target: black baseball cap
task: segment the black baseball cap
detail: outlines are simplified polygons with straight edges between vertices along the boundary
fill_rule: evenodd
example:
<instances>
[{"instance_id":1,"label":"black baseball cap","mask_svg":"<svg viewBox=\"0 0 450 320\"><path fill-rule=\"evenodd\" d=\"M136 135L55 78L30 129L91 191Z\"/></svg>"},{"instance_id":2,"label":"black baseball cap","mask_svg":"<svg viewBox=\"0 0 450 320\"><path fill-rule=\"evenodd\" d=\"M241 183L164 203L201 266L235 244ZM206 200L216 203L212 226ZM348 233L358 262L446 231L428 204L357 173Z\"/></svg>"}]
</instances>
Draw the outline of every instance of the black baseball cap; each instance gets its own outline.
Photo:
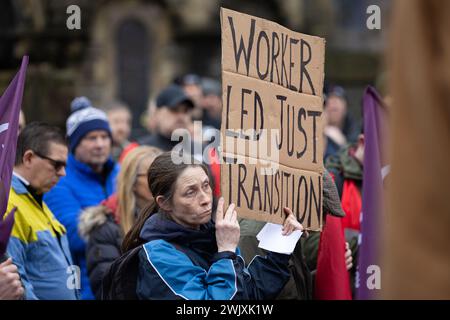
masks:
<instances>
[{"instance_id":1,"label":"black baseball cap","mask_svg":"<svg viewBox=\"0 0 450 320\"><path fill-rule=\"evenodd\" d=\"M187 74L182 77L181 82L182 85L201 85L201 79L198 75L194 74Z\"/></svg>"},{"instance_id":2,"label":"black baseball cap","mask_svg":"<svg viewBox=\"0 0 450 320\"><path fill-rule=\"evenodd\" d=\"M186 104L190 109L194 108L193 101L188 97L184 91L181 86L172 84L160 92L156 99L156 105L158 108L162 107L166 107L170 109L174 109L181 104Z\"/></svg>"},{"instance_id":3,"label":"black baseball cap","mask_svg":"<svg viewBox=\"0 0 450 320\"><path fill-rule=\"evenodd\" d=\"M345 90L342 86L336 85L328 85L324 91L324 98L327 99L332 96L335 96L340 98L344 100L347 100L347 95Z\"/></svg>"}]
</instances>

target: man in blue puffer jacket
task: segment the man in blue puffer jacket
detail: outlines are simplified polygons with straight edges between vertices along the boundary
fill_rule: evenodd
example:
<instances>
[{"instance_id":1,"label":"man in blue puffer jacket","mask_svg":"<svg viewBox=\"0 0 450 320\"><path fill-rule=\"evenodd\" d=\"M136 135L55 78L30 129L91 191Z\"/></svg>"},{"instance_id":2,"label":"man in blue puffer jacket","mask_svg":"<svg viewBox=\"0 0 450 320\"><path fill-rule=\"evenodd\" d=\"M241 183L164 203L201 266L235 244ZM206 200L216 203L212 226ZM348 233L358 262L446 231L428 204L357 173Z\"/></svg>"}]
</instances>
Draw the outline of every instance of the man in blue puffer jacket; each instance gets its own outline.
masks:
<instances>
[{"instance_id":1,"label":"man in blue puffer jacket","mask_svg":"<svg viewBox=\"0 0 450 320\"><path fill-rule=\"evenodd\" d=\"M88 99L84 97L79 97L74 100L71 105L72 114L68 118L66 125L70 148L70 152L66 170L66 174L52 190L46 194L44 200L57 218L67 229L71 252L74 263L80 267L81 277L81 293L82 299L94 299L94 295L90 289L86 266L85 251L85 243L78 235L77 228L79 215L84 208L98 204L115 192L115 182L119 167L111 158L111 133L106 114L102 111L93 107Z\"/></svg>"}]
</instances>

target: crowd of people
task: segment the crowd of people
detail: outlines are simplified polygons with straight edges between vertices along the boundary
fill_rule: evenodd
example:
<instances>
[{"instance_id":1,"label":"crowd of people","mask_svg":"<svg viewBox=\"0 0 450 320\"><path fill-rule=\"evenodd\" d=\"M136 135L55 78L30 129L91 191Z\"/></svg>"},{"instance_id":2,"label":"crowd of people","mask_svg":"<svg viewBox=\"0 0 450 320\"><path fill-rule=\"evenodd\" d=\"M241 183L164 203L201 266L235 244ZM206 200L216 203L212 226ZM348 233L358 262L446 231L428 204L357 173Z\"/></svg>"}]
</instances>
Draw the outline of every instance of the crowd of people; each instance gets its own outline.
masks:
<instances>
[{"instance_id":1,"label":"crowd of people","mask_svg":"<svg viewBox=\"0 0 450 320\"><path fill-rule=\"evenodd\" d=\"M20 117L18 141L6 213L14 212L14 224L5 255L0 257L0 300L108 299L314 299L318 281L318 252L328 226L338 218L345 239L342 245L341 267L348 271L353 288L362 229L361 212L363 206L365 157L371 131L351 117L348 96L342 86L330 85L324 89L324 163L322 199L325 222L322 233L303 230L291 207L282 208L286 216L282 233L288 235L299 230L305 231L290 255L259 249L256 235L265 226L264 222L238 218L238 209L233 203L226 207L220 195L220 176L217 164L191 153L182 155L196 160L174 163L171 153L180 141L171 139L173 132L180 128L192 133L193 139L180 142L203 146L204 141L194 134L194 120L202 121L202 130L220 129L222 110L221 86L219 82L189 74L176 79L149 102L145 124L148 134L142 137L131 137L131 113L126 105L117 101L97 109L85 96L72 100L65 134L58 128L39 121L26 124L23 112ZM389 182L386 222L379 237L382 244L384 298L449 298L449 237L448 164L450 160L449 127L450 42L447 34L450 9L450 2L398 0L393 7L393 31L388 55L390 76L388 109L391 126L389 163L392 167ZM217 153L211 152L206 156L217 157Z\"/></svg>"},{"instance_id":2,"label":"crowd of people","mask_svg":"<svg viewBox=\"0 0 450 320\"><path fill-rule=\"evenodd\" d=\"M251 299L312 299L315 263L317 258L319 232L302 237L292 255L263 251L258 246L256 235L265 223L238 218L234 203L226 208L215 188L221 184L211 165L192 162L177 164L173 162L171 152L178 143L170 136L175 129L185 129L192 133L193 120L202 121L202 130L221 129L221 87L218 81L189 74L177 79L158 94L147 110L148 135L131 141L131 112L125 104L115 101L101 109L94 107L87 97L76 97L71 104L71 113L66 122L66 134L57 128L41 122L34 122L20 127L8 209L17 208L14 225L7 249L7 259L0 266L0 297L4 299ZM330 174L326 170L324 188L324 212L353 221L359 218L357 211L341 210L339 195L343 193L340 181L337 190ZM361 155L358 151L350 152L345 143L341 151L329 155L332 171L337 182L347 178L345 166L340 167L330 160L343 154L352 159L356 171L361 172ZM337 98L346 101L341 87L340 95L331 93L324 106L327 119L342 119L337 122L329 121L329 126L345 135L342 123L348 108L334 108L329 100ZM290 208L284 208L286 215L284 230L286 234L303 229ZM353 268L352 251L347 243L345 254L347 269Z\"/></svg>"}]
</instances>

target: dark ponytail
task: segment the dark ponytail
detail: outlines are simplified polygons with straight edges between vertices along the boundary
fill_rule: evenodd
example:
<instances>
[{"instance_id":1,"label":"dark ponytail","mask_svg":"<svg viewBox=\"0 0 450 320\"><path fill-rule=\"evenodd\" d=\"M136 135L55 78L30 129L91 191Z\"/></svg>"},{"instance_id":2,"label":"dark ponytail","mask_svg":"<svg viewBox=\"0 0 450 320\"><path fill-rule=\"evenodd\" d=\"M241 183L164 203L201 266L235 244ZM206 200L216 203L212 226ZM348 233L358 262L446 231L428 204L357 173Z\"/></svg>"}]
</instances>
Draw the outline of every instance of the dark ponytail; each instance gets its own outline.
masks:
<instances>
[{"instance_id":1,"label":"dark ponytail","mask_svg":"<svg viewBox=\"0 0 450 320\"><path fill-rule=\"evenodd\" d=\"M131 228L127 233L124 238L122 244L122 253L129 251L143 244L144 242L140 237L140 233L146 221L151 215L157 211L158 207L155 200L153 202L146 206L138 216L136 220Z\"/></svg>"}]
</instances>

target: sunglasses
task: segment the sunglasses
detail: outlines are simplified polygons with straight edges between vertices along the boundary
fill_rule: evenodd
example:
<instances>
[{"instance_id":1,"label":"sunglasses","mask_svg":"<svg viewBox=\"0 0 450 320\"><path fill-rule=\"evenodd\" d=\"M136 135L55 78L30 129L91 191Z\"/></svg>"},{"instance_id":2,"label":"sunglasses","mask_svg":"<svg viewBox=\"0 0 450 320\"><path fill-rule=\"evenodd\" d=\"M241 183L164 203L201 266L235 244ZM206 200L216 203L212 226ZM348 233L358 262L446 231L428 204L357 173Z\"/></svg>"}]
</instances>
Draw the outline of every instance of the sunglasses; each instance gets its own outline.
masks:
<instances>
[{"instance_id":1,"label":"sunglasses","mask_svg":"<svg viewBox=\"0 0 450 320\"><path fill-rule=\"evenodd\" d=\"M56 171L59 171L61 168L66 167L66 163L65 161L55 160L46 156L43 155L38 152L34 151L33 151L37 156L43 159L45 159L49 161L53 166Z\"/></svg>"}]
</instances>

